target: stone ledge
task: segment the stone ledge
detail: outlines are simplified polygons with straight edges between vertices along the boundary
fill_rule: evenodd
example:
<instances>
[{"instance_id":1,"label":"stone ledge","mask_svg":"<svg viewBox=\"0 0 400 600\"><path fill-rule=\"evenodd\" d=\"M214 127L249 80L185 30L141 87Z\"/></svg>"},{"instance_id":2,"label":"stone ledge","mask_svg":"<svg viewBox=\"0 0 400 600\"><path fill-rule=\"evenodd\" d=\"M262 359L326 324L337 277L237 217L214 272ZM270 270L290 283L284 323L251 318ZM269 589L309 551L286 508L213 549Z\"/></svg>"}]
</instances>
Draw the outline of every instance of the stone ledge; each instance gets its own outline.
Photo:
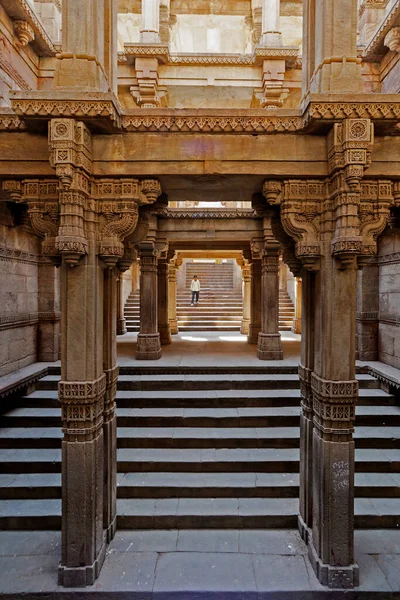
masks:
<instances>
[{"instance_id":1,"label":"stone ledge","mask_svg":"<svg viewBox=\"0 0 400 600\"><path fill-rule=\"evenodd\" d=\"M60 364L58 361L54 363L35 363L7 375L0 377L0 400L16 392L28 387L40 379L52 373L55 367L56 371Z\"/></svg>"},{"instance_id":2,"label":"stone ledge","mask_svg":"<svg viewBox=\"0 0 400 600\"><path fill-rule=\"evenodd\" d=\"M391 388L396 390L400 390L400 369L391 366L379 361L357 361L357 367L362 368L364 372L369 374L376 378L384 384L387 388Z\"/></svg>"}]
</instances>

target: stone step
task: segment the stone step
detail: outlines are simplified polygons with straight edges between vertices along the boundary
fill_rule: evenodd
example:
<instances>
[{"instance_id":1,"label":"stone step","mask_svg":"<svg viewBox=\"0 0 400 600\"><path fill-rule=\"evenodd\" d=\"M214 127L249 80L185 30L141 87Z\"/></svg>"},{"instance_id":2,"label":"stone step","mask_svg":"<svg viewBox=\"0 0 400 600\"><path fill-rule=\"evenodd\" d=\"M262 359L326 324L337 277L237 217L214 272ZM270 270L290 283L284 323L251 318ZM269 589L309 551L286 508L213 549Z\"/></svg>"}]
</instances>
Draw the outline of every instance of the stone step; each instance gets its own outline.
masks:
<instances>
[{"instance_id":1,"label":"stone step","mask_svg":"<svg viewBox=\"0 0 400 600\"><path fill-rule=\"evenodd\" d=\"M145 391L160 390L196 390L257 389L265 390L272 389L300 389L299 378L297 374L248 374L245 378L239 374L216 374L212 375L198 374L174 374L165 376L145 375L119 375L117 390L141 390ZM57 375L48 375L37 382L36 390L56 390L61 377ZM360 373L357 377L360 389L379 389L379 382L372 376Z\"/></svg>"},{"instance_id":2,"label":"stone step","mask_svg":"<svg viewBox=\"0 0 400 600\"><path fill-rule=\"evenodd\" d=\"M180 325L178 324L179 332L207 331L218 331L222 332L231 331L235 331L239 332L241 327L240 323L236 325L191 325L193 324Z\"/></svg>"},{"instance_id":3,"label":"stone step","mask_svg":"<svg viewBox=\"0 0 400 600\"><path fill-rule=\"evenodd\" d=\"M285 416L284 411L289 408L296 408L300 411L300 391L296 389L249 389L235 388L218 390L208 389L199 389L167 390L163 389L149 390L124 390L118 389L116 397L117 404L119 409L140 408L174 410L211 410L215 412L219 410L226 410L235 411L256 408L262 412L262 408L274 407L277 416ZM396 396L386 394L382 389L359 389L359 400L355 415L365 418L377 418L375 425L381 424L379 418L383 425L397 426L391 419L395 420L400 414L400 408L396 406ZM5 425L11 417L21 416L28 417L36 417L35 408L40 407L40 415L45 419L45 412L49 410L60 410L56 388L51 390L37 390L28 396L24 396L18 401L14 401L12 409L2 416L1 425Z\"/></svg>"},{"instance_id":4,"label":"stone step","mask_svg":"<svg viewBox=\"0 0 400 600\"><path fill-rule=\"evenodd\" d=\"M283 427L265 428L261 427L241 428L147 427L118 427L117 442L119 448L275 448L299 448L299 442L300 434L299 427ZM57 449L61 448L62 431L60 427L50 427L46 428L34 427L14 427L0 429L0 448L8 449L27 448L41 448ZM400 427L368 427L356 426L354 435L355 445L357 449L400 449Z\"/></svg>"},{"instance_id":5,"label":"stone step","mask_svg":"<svg viewBox=\"0 0 400 600\"><path fill-rule=\"evenodd\" d=\"M275 529L288 528L292 529L297 528L298 500L294 498L194 498L142 499L119 499L117 503L117 526L121 529L202 529L244 529ZM39 500L0 500L0 530L59 530L61 526L61 500L56 499ZM397 498L355 498L355 527L361 529L396 528L400 526L399 509L399 502Z\"/></svg>"},{"instance_id":6,"label":"stone step","mask_svg":"<svg viewBox=\"0 0 400 600\"><path fill-rule=\"evenodd\" d=\"M218 472L214 473L206 472L154 472L143 472L118 473L117 482L117 498L209 498L254 497L269 498L273 497L288 498L297 498L299 491L299 473L238 472ZM54 499L61 498L61 473L25 473L21 474L0 474L0 500ZM355 497L364 498L400 498L400 473L355 473Z\"/></svg>"},{"instance_id":7,"label":"stone step","mask_svg":"<svg viewBox=\"0 0 400 600\"><path fill-rule=\"evenodd\" d=\"M217 473L221 472L244 473L250 472L271 473L299 473L299 450L295 448L195 448L191 449L151 448L119 448L117 452L117 467L119 473L168 472ZM61 449L10 449L0 449L0 474L51 473L61 473ZM357 473L400 473L400 449L355 449L355 469Z\"/></svg>"}]
</instances>

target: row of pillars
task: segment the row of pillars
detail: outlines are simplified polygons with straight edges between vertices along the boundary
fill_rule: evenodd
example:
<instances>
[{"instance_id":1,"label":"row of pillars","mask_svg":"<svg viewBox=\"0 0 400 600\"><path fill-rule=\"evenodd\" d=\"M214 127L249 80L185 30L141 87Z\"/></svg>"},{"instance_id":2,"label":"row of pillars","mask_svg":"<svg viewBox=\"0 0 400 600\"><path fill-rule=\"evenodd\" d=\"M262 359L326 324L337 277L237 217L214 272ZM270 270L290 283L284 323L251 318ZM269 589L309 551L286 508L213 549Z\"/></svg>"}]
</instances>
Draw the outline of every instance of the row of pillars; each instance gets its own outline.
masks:
<instances>
[{"instance_id":1,"label":"row of pillars","mask_svg":"<svg viewBox=\"0 0 400 600\"><path fill-rule=\"evenodd\" d=\"M167 258L159 258L153 244L146 243L139 246L140 274L140 331L138 335L136 358L140 360L155 360L161 358L161 346L171 344L171 336L178 333L178 327L176 310L177 302L177 272L181 264L173 260L170 264ZM278 252L270 252L259 258L254 258L251 263L242 265L243 285L243 313L241 333L248 336L248 344L257 344L257 357L262 360L283 360L283 354L279 329L279 292L280 284L279 277L280 269ZM301 279L296 278L296 311L292 330L296 333L301 333ZM125 333L123 309L122 277L118 290L118 334Z\"/></svg>"},{"instance_id":2,"label":"row of pillars","mask_svg":"<svg viewBox=\"0 0 400 600\"><path fill-rule=\"evenodd\" d=\"M262 16L262 32L260 42L262 46L274 47L282 45L282 36L280 30L280 0L261 0ZM160 29L160 0L142 0L141 26L140 33L140 41L145 44L149 44L160 43L160 37L159 33Z\"/></svg>"}]
</instances>

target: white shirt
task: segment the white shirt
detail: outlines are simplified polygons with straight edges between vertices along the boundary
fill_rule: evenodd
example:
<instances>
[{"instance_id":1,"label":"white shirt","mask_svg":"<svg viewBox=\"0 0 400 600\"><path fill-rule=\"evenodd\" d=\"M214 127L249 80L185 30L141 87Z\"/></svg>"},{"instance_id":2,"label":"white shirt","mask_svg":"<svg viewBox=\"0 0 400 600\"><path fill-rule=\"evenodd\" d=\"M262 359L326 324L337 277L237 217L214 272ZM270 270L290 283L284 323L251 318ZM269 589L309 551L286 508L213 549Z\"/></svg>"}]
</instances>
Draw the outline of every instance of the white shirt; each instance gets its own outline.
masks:
<instances>
[{"instance_id":1,"label":"white shirt","mask_svg":"<svg viewBox=\"0 0 400 600\"><path fill-rule=\"evenodd\" d=\"M199 292L200 290L200 281L198 279L196 280L193 279L191 283L191 289L192 293L194 291Z\"/></svg>"}]
</instances>

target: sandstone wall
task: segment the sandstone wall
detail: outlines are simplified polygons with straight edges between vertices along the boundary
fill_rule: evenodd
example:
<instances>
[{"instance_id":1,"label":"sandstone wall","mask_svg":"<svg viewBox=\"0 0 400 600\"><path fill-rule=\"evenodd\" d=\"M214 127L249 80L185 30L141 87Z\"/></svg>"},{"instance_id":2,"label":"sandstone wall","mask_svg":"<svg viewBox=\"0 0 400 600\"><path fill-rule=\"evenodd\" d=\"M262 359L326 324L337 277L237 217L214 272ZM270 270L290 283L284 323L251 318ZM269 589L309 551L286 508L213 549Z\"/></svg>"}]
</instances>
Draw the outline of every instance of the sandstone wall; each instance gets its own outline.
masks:
<instances>
[{"instance_id":1,"label":"sandstone wall","mask_svg":"<svg viewBox=\"0 0 400 600\"><path fill-rule=\"evenodd\" d=\"M14 225L16 219L4 203L0 203L0 354L0 376L7 374L30 364L37 359L38 281L39 260L38 253L38 240L35 236Z\"/></svg>"},{"instance_id":2,"label":"sandstone wall","mask_svg":"<svg viewBox=\"0 0 400 600\"><path fill-rule=\"evenodd\" d=\"M59 359L60 335L60 293L59 272L52 264L41 257L38 239L30 229L19 207L0 202L0 377L37 361L52 362Z\"/></svg>"},{"instance_id":3,"label":"sandstone wall","mask_svg":"<svg viewBox=\"0 0 400 600\"><path fill-rule=\"evenodd\" d=\"M379 360L400 369L400 231L393 230L381 236L379 243Z\"/></svg>"}]
</instances>

